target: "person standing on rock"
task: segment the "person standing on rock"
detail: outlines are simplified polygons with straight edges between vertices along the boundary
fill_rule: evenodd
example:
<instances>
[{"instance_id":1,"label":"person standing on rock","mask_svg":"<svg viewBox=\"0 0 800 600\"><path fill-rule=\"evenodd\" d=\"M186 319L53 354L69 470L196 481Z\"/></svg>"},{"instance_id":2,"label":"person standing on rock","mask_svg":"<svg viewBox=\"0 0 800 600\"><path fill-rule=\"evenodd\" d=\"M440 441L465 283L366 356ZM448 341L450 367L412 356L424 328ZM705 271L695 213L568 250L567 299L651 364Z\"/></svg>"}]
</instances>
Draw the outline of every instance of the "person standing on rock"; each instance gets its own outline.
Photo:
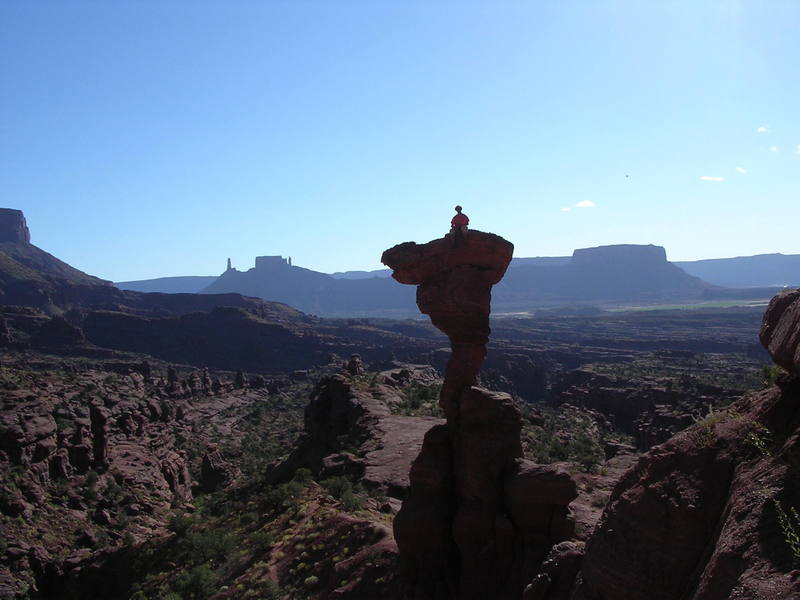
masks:
<instances>
[{"instance_id":1,"label":"person standing on rock","mask_svg":"<svg viewBox=\"0 0 800 600\"><path fill-rule=\"evenodd\" d=\"M456 214L451 221L451 230L450 232L453 237L453 245L456 246L465 241L469 222L468 216L462 212L462 207L458 204L455 208Z\"/></svg>"}]
</instances>

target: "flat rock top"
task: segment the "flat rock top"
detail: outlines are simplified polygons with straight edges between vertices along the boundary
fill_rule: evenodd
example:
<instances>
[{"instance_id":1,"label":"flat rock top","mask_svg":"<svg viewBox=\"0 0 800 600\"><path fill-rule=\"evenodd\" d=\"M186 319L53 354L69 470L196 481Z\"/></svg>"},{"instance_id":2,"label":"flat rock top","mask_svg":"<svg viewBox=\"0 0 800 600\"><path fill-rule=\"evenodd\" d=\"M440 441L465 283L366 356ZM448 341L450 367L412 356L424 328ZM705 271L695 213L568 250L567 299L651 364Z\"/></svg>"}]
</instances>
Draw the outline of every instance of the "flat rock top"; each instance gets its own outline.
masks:
<instances>
[{"instance_id":1,"label":"flat rock top","mask_svg":"<svg viewBox=\"0 0 800 600\"><path fill-rule=\"evenodd\" d=\"M464 243L454 248L452 239L449 235L423 244L407 242L394 246L383 253L381 262L393 270L393 278L401 283L418 285L458 266L470 265L486 271L490 283L494 284L501 280L513 256L513 244L497 235L476 230L469 230Z\"/></svg>"},{"instance_id":2,"label":"flat rock top","mask_svg":"<svg viewBox=\"0 0 800 600\"><path fill-rule=\"evenodd\" d=\"M408 488L410 465L420 452L425 434L431 427L445 423L444 419L429 417L414 417L393 415L381 418L376 428L379 432L379 448L369 452L365 455L366 465L364 479L368 482L386 487L390 492Z\"/></svg>"},{"instance_id":3,"label":"flat rock top","mask_svg":"<svg viewBox=\"0 0 800 600\"><path fill-rule=\"evenodd\" d=\"M0 208L0 242L30 243L30 233L24 215L20 210L4 208Z\"/></svg>"}]
</instances>

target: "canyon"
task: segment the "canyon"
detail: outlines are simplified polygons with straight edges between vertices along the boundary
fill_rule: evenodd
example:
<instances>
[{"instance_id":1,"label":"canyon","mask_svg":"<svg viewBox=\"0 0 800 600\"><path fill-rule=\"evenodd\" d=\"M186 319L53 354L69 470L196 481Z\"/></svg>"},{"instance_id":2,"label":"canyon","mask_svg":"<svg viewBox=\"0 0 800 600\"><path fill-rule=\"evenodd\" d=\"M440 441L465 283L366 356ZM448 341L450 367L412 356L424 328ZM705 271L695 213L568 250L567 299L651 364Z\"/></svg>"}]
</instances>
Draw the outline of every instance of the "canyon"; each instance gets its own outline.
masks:
<instances>
[{"instance_id":1,"label":"canyon","mask_svg":"<svg viewBox=\"0 0 800 600\"><path fill-rule=\"evenodd\" d=\"M447 237L424 244L403 243L383 254L386 263L429 319L320 318L281 304L233 294L152 294L123 291L73 268L33 246L22 213L13 213L3 234L0 321L0 527L0 595L19 598L231 598L518 598L542 600L635 600L646 598L794 598L799 592L792 533L799 530L797 478L799 331L797 290L785 290L766 306L613 312L580 307L492 319L493 296L508 280L512 246L498 236L473 230L461 246Z\"/></svg>"}]
</instances>

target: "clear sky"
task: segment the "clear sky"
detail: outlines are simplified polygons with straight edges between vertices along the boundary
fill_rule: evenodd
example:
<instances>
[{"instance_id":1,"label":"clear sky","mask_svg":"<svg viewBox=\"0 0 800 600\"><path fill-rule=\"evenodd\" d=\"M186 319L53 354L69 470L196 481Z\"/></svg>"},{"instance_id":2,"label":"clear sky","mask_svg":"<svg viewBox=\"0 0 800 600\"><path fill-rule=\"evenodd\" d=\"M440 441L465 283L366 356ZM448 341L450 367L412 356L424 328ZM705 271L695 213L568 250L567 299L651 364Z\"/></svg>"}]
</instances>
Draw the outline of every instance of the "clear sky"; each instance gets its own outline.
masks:
<instances>
[{"instance_id":1,"label":"clear sky","mask_svg":"<svg viewBox=\"0 0 800 600\"><path fill-rule=\"evenodd\" d=\"M256 254L291 255L294 264L322 271L380 268L381 251L404 240L426 241L446 233L455 203L461 203L476 229L498 233L516 244L515 256L567 256L575 248L617 243L652 243L665 246L671 261L773 252L800 253L800 1L643 2L639 1L503 2L170 1L60 2L5 0L0 6L0 206L24 210L36 244L84 271L113 280L221 273L229 256L240 270L251 267Z\"/></svg>"}]
</instances>

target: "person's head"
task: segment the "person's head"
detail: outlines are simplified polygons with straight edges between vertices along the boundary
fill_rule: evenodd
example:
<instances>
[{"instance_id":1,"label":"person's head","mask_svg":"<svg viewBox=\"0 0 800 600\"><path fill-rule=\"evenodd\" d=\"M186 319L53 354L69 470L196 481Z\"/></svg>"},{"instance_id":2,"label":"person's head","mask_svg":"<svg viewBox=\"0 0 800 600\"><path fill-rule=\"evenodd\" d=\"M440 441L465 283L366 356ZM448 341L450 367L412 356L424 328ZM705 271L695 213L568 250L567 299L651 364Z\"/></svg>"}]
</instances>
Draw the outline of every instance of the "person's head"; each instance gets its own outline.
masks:
<instances>
[{"instance_id":1,"label":"person's head","mask_svg":"<svg viewBox=\"0 0 800 600\"><path fill-rule=\"evenodd\" d=\"M455 208L455 210L457 213L461 213L462 211L462 207L459 205L458 204Z\"/></svg>"}]
</instances>

